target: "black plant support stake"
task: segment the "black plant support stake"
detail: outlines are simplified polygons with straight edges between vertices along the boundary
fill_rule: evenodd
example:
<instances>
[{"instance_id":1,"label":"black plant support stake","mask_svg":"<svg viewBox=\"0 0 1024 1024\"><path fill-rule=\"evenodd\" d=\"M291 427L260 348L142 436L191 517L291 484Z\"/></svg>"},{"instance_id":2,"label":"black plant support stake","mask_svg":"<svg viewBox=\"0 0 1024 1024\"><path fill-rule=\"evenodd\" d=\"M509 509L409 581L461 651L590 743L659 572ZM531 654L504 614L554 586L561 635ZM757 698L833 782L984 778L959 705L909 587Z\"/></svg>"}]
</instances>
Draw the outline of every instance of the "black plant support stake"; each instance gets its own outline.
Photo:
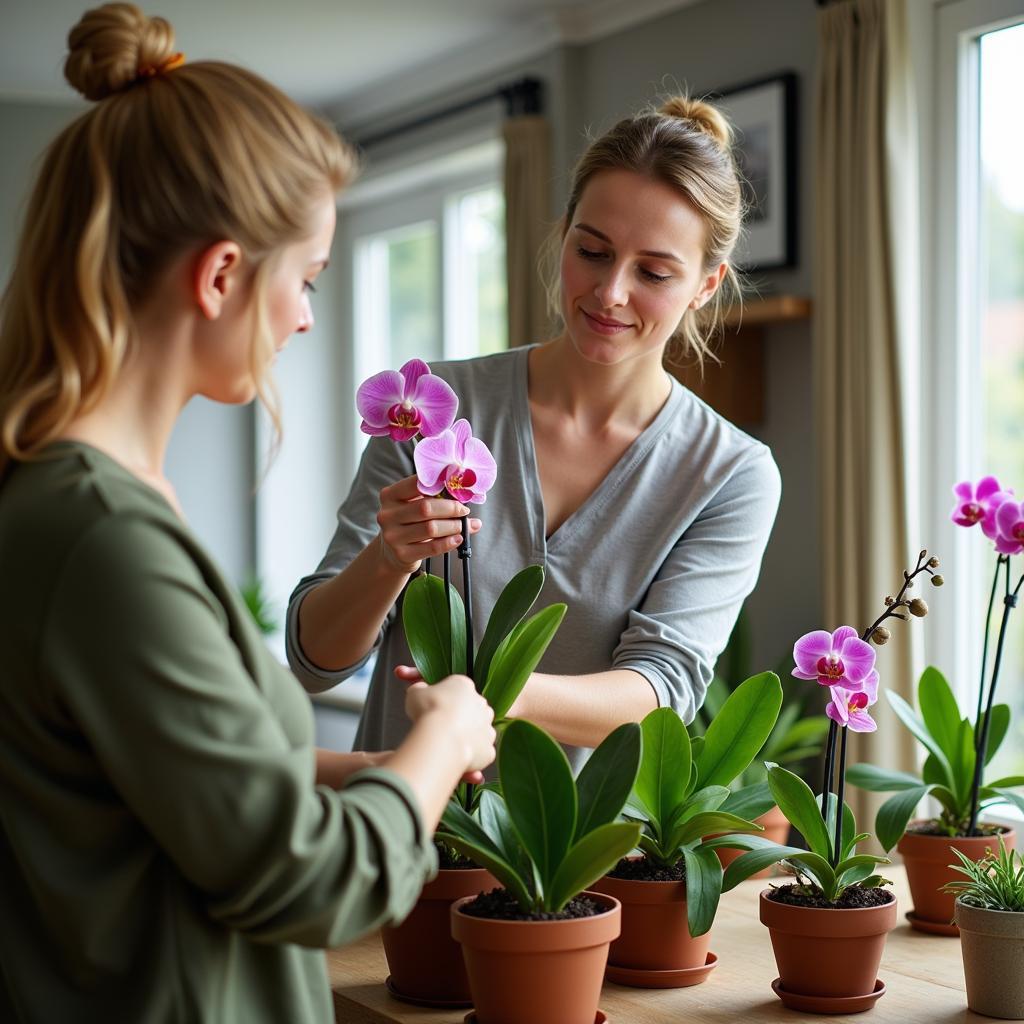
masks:
<instances>
[{"instance_id":1,"label":"black plant support stake","mask_svg":"<svg viewBox=\"0 0 1024 1024\"><path fill-rule=\"evenodd\" d=\"M482 681L475 680L474 667L474 643L470 560L472 555L468 516L463 516L462 521L462 540L457 550L463 569L463 588L466 622L466 665L467 675L474 680L478 691L482 690ZM471 813L473 801L473 784L466 783L466 810Z\"/></svg>"},{"instance_id":2,"label":"black plant support stake","mask_svg":"<svg viewBox=\"0 0 1024 1024\"><path fill-rule=\"evenodd\" d=\"M449 619L449 624L451 620L451 597L450 593L451 579L450 556L450 552L445 552L443 556L443 579Z\"/></svg>"},{"instance_id":3,"label":"black plant support stake","mask_svg":"<svg viewBox=\"0 0 1024 1024\"><path fill-rule=\"evenodd\" d=\"M431 575L431 558L427 557L424 561L424 571L425 575Z\"/></svg>"},{"instance_id":4,"label":"black plant support stake","mask_svg":"<svg viewBox=\"0 0 1024 1024\"><path fill-rule=\"evenodd\" d=\"M996 564L985 622L984 637L976 716L975 722L980 725L982 712L985 687L987 655L989 643L990 626L996 590L998 583L1001 565L1004 561L1008 562L1008 557L997 555ZM980 740L980 730L976 724L975 735L976 753Z\"/></svg>"},{"instance_id":5,"label":"black plant support stake","mask_svg":"<svg viewBox=\"0 0 1024 1024\"><path fill-rule=\"evenodd\" d=\"M1024 581L1023 575L1011 594L1009 583L1009 558L1006 562L1006 579L1003 611L994 659L991 681L983 721L976 722L976 735L979 728L981 733L977 746L971 794L971 811L967 831L968 836L976 836L981 782L987 753L992 711L1001 662L1006 630L1011 609L1017 606L1018 594Z\"/></svg>"},{"instance_id":6,"label":"black plant support stake","mask_svg":"<svg viewBox=\"0 0 1024 1024\"><path fill-rule=\"evenodd\" d=\"M834 839L834 866L839 865L842 848L842 829L847 749L848 726L841 728L840 758L837 785L837 800Z\"/></svg>"},{"instance_id":7,"label":"black plant support stake","mask_svg":"<svg viewBox=\"0 0 1024 1024\"><path fill-rule=\"evenodd\" d=\"M829 730L825 748L825 753L822 789L822 815L825 820L828 812L827 796L832 792L833 776L833 769L838 725L835 720L830 719Z\"/></svg>"}]
</instances>

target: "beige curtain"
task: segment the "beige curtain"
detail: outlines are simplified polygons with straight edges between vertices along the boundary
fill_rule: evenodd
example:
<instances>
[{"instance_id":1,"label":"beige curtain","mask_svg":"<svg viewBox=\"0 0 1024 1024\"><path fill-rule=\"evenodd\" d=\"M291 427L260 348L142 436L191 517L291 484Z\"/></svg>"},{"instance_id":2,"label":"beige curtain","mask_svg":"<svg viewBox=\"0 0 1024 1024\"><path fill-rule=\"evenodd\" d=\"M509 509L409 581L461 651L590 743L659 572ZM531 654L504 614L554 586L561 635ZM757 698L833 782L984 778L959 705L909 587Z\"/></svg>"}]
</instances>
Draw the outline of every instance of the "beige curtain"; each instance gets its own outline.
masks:
<instances>
[{"instance_id":1,"label":"beige curtain","mask_svg":"<svg viewBox=\"0 0 1024 1024\"><path fill-rule=\"evenodd\" d=\"M915 285L908 258L915 243L913 204L905 199L916 168L912 126L912 83L904 29L904 0L842 0L819 13L820 61L817 94L815 372L819 450L824 614L827 629L848 623L862 630L881 613L883 598L899 589L904 568L914 563L923 541L912 534L907 479L907 356L915 342L910 314ZM851 735L848 762L869 761L893 769L913 769L915 746L880 692L877 734ZM912 700L920 633L927 621L894 622L893 639L877 653L882 685ZM872 831L878 796L848 789L848 799L864 829Z\"/></svg>"},{"instance_id":2,"label":"beige curtain","mask_svg":"<svg viewBox=\"0 0 1024 1024\"><path fill-rule=\"evenodd\" d=\"M548 336L550 323L546 308L546 295L538 270L538 260L543 241L550 226L550 151L548 122L541 116L531 114L510 117L504 123L505 155L505 208L509 346L516 346L543 340Z\"/></svg>"}]
</instances>

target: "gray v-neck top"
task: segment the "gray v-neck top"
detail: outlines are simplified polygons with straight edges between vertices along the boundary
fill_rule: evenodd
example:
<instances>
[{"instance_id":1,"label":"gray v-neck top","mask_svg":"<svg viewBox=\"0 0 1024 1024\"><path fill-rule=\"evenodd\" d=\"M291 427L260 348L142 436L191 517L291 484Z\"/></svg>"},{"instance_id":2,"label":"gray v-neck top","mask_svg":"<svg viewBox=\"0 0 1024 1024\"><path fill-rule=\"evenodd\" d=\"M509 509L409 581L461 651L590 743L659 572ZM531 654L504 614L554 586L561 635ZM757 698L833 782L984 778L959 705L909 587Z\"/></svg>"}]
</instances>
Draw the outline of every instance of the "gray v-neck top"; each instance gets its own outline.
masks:
<instances>
[{"instance_id":1,"label":"gray v-neck top","mask_svg":"<svg viewBox=\"0 0 1024 1024\"><path fill-rule=\"evenodd\" d=\"M543 564L547 579L535 609L554 602L566 602L569 611L537 671L572 676L628 667L647 678L661 706L671 706L688 722L703 701L716 659L726 643L744 598L753 589L781 495L779 473L767 447L736 428L676 381L664 406L582 505L547 538L528 398L528 345L491 356L433 364L431 370L449 382L460 399L459 413L491 450L498 464L498 479L483 505L473 509L484 525L473 541L473 602L478 642L489 612L506 581L529 563ZM339 510L337 530L318 569L298 584L289 603L287 647L291 667L310 692L322 692L353 673L364 661L338 672L323 671L305 658L298 633L298 606L308 591L349 564L376 534L380 489L414 472L412 442L370 439L349 494ZM395 607L384 622L375 647L378 655L356 742L357 748L374 750L394 747L409 729L403 709L405 685L393 677L394 666L412 663ZM588 751L566 747L575 770L582 765ZM453 558L452 579L461 590L461 571Z\"/></svg>"}]
</instances>

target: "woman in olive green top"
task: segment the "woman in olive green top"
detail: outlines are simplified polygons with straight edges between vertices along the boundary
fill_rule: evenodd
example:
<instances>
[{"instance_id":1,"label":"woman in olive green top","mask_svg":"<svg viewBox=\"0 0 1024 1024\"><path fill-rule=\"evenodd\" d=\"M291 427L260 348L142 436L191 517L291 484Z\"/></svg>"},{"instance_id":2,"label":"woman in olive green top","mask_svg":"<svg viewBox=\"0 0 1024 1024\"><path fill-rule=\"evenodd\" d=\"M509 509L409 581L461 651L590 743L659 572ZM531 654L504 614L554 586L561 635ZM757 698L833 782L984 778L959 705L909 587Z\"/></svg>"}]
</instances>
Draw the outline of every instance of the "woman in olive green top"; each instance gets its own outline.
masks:
<instances>
[{"instance_id":1,"label":"woman in olive green top","mask_svg":"<svg viewBox=\"0 0 1024 1024\"><path fill-rule=\"evenodd\" d=\"M490 710L464 676L409 689L410 736L393 754L345 755L315 751L310 706L298 682L270 656L237 595L185 525L161 466L171 430L184 404L196 394L235 404L265 393L268 365L289 336L313 323L306 289L327 261L334 225L334 195L350 177L351 157L335 134L264 81L230 64L181 62L168 24L121 3L88 12L70 34L66 76L95 106L54 140L40 171L0 319L0 890L0 1021L325 1024L332 1016L323 949L405 915L437 862L429 837L458 778L476 778L495 755Z\"/></svg>"}]
</instances>

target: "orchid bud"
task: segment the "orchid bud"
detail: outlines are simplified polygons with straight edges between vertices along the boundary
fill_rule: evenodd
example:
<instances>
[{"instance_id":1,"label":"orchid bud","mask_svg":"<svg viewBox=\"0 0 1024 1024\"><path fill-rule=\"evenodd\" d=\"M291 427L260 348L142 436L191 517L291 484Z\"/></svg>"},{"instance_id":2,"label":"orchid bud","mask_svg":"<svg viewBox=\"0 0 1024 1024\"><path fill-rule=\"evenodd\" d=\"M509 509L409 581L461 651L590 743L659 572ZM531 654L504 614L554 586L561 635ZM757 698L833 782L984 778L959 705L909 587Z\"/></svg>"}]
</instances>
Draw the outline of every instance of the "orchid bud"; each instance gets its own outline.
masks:
<instances>
[{"instance_id":1,"label":"orchid bud","mask_svg":"<svg viewBox=\"0 0 1024 1024\"><path fill-rule=\"evenodd\" d=\"M894 605L894 600L891 595L887 595L884 600L884 604L888 607Z\"/></svg>"},{"instance_id":2,"label":"orchid bud","mask_svg":"<svg viewBox=\"0 0 1024 1024\"><path fill-rule=\"evenodd\" d=\"M888 642L891 637L891 633L887 628L879 626L874 630L870 639L880 646Z\"/></svg>"},{"instance_id":3,"label":"orchid bud","mask_svg":"<svg viewBox=\"0 0 1024 1024\"><path fill-rule=\"evenodd\" d=\"M927 565L932 568L937 568L940 564L939 558L932 556L928 561Z\"/></svg>"},{"instance_id":4,"label":"orchid bud","mask_svg":"<svg viewBox=\"0 0 1024 1024\"><path fill-rule=\"evenodd\" d=\"M938 587L944 585L944 580L943 575L937 574L931 577L931 581L932 585Z\"/></svg>"},{"instance_id":5,"label":"orchid bud","mask_svg":"<svg viewBox=\"0 0 1024 1024\"><path fill-rule=\"evenodd\" d=\"M927 550L926 549L922 549L919 554L919 559L924 559L927 554Z\"/></svg>"},{"instance_id":6,"label":"orchid bud","mask_svg":"<svg viewBox=\"0 0 1024 1024\"><path fill-rule=\"evenodd\" d=\"M928 607L925 601L919 598L914 598L907 606L911 614L917 617L925 617L928 613Z\"/></svg>"}]
</instances>

